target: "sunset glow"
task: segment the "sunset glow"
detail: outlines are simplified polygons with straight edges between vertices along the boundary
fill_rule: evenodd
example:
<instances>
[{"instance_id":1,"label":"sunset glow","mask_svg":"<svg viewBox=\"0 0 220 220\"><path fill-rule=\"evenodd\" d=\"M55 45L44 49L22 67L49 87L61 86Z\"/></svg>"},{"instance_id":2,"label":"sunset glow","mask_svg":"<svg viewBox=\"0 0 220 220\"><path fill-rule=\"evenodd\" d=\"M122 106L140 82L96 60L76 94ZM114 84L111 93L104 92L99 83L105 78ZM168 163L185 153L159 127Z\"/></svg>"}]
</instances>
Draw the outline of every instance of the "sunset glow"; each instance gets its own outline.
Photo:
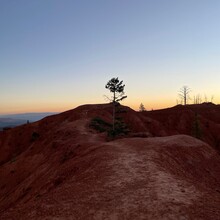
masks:
<instances>
[{"instance_id":1,"label":"sunset glow","mask_svg":"<svg viewBox=\"0 0 220 220\"><path fill-rule=\"evenodd\" d=\"M125 92L128 98L121 103L137 110L142 102L147 110L171 107L179 103L178 92L183 85L189 86L192 90L190 94L192 104L194 96L200 94L203 101L212 101L216 104L220 104L220 65L219 61L220 55L220 31L219 27L220 13L220 1L191 0L181 1L172 0L140 1L131 0L93 1L44 0L32 1L23 0L19 1L0 1L0 26L1 30L0 41L1 46L0 55L0 85L1 89L0 98L0 114L28 112L61 112L87 103L103 103L107 102L103 95L110 95L109 91L105 89L105 85L110 78L117 77L125 83Z\"/></svg>"}]
</instances>

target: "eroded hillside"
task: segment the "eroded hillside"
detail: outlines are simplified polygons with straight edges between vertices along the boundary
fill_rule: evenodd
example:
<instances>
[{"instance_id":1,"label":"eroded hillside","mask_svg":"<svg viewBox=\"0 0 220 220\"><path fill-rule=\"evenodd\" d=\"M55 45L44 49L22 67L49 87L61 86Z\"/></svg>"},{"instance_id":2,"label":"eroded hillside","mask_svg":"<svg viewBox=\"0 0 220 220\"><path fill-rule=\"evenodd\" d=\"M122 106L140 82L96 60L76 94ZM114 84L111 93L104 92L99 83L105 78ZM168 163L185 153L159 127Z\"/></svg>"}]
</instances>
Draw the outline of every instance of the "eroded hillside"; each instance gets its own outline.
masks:
<instances>
[{"instance_id":1,"label":"eroded hillside","mask_svg":"<svg viewBox=\"0 0 220 220\"><path fill-rule=\"evenodd\" d=\"M180 105L170 108L159 110L144 112L140 114L153 119L157 121L160 125L160 129L165 130L167 135L180 134L186 134L200 139L204 141L220 152L220 105L216 105L212 103L205 103L201 104L193 105L188 105L184 106Z\"/></svg>"},{"instance_id":2,"label":"eroded hillside","mask_svg":"<svg viewBox=\"0 0 220 220\"><path fill-rule=\"evenodd\" d=\"M120 139L112 141L106 141L106 132L100 133L90 127L91 119L98 116L107 122L111 122L111 105L86 105L64 113L46 118L38 122L11 129L0 134L0 153L1 157L0 176L0 219L7 219L217 219L220 215L220 157L216 150L203 142L190 136L180 135L161 137L146 137L147 135L155 136L161 122L138 113L126 107L122 109L121 116L128 125L130 133ZM167 130L160 130L160 136L166 135Z\"/></svg>"}]
</instances>

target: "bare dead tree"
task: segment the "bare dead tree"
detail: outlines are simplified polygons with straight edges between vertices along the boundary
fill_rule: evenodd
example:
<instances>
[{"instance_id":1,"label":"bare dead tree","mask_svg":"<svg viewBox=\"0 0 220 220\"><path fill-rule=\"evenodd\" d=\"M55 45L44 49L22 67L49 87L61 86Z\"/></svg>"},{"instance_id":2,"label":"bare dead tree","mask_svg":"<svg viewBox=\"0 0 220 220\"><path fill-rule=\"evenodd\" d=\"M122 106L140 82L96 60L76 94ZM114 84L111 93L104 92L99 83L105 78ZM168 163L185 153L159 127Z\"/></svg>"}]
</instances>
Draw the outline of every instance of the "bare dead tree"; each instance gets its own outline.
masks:
<instances>
[{"instance_id":1,"label":"bare dead tree","mask_svg":"<svg viewBox=\"0 0 220 220\"><path fill-rule=\"evenodd\" d=\"M185 106L187 104L189 99L190 99L189 92L190 94L191 90L188 86L183 86L180 90L178 94L181 99L183 100Z\"/></svg>"},{"instance_id":2,"label":"bare dead tree","mask_svg":"<svg viewBox=\"0 0 220 220\"><path fill-rule=\"evenodd\" d=\"M204 95L204 102L207 103L208 101L207 95L205 93Z\"/></svg>"},{"instance_id":3,"label":"bare dead tree","mask_svg":"<svg viewBox=\"0 0 220 220\"><path fill-rule=\"evenodd\" d=\"M194 104L201 104L202 103L202 99L200 94L196 94L198 95L194 96Z\"/></svg>"}]
</instances>

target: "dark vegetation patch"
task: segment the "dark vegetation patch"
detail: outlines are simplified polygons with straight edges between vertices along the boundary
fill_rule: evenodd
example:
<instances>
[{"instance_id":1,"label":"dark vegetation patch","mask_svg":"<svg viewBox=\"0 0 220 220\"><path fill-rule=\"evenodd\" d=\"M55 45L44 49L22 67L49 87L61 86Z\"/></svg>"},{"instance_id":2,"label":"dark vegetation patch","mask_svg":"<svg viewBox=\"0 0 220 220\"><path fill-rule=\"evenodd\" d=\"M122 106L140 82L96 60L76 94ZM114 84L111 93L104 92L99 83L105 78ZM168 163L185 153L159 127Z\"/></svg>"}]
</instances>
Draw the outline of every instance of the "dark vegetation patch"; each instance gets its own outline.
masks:
<instances>
[{"instance_id":1,"label":"dark vegetation patch","mask_svg":"<svg viewBox=\"0 0 220 220\"><path fill-rule=\"evenodd\" d=\"M104 132L109 131L111 128L113 126L109 123L105 121L99 117L96 117L92 119L89 125L92 128L101 133Z\"/></svg>"},{"instance_id":2,"label":"dark vegetation patch","mask_svg":"<svg viewBox=\"0 0 220 220\"><path fill-rule=\"evenodd\" d=\"M59 177L55 179L53 184L54 184L55 187L59 186L63 181L63 178Z\"/></svg>"},{"instance_id":3,"label":"dark vegetation patch","mask_svg":"<svg viewBox=\"0 0 220 220\"><path fill-rule=\"evenodd\" d=\"M33 142L37 140L38 138L39 140L40 134L37 132L33 132L31 138L32 143Z\"/></svg>"},{"instance_id":4,"label":"dark vegetation patch","mask_svg":"<svg viewBox=\"0 0 220 220\"><path fill-rule=\"evenodd\" d=\"M108 137L113 138L119 136L124 136L128 134L130 130L129 129L126 123L121 120L117 120L115 123L115 127L114 130L112 129L111 128L108 132Z\"/></svg>"},{"instance_id":5,"label":"dark vegetation patch","mask_svg":"<svg viewBox=\"0 0 220 220\"><path fill-rule=\"evenodd\" d=\"M197 113L196 112L194 119L192 127L192 136L198 139L201 139L202 137L202 131L201 127L200 123L201 124Z\"/></svg>"},{"instance_id":6,"label":"dark vegetation patch","mask_svg":"<svg viewBox=\"0 0 220 220\"><path fill-rule=\"evenodd\" d=\"M109 123L98 117L96 117L92 119L89 125L92 128L101 133L106 132L107 132L108 139L109 138L113 138L121 136L127 135L129 131L129 129L127 125L123 120L121 117L117 117L115 123L114 130L112 124Z\"/></svg>"},{"instance_id":7,"label":"dark vegetation patch","mask_svg":"<svg viewBox=\"0 0 220 220\"><path fill-rule=\"evenodd\" d=\"M12 129L14 127L3 127L2 130L5 131Z\"/></svg>"},{"instance_id":8,"label":"dark vegetation patch","mask_svg":"<svg viewBox=\"0 0 220 220\"><path fill-rule=\"evenodd\" d=\"M74 157L75 156L77 155L71 150L69 151L67 151L63 154L60 163L61 161L61 164Z\"/></svg>"}]
</instances>

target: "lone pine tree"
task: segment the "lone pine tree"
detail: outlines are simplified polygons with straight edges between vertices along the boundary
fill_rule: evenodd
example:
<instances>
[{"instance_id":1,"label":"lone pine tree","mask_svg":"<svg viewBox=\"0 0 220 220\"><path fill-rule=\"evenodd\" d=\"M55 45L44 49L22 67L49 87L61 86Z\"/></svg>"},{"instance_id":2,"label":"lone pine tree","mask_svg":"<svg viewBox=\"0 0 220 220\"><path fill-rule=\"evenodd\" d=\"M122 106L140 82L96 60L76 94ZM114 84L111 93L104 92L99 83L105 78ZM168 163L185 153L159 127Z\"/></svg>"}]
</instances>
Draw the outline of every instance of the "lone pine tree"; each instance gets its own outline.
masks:
<instances>
[{"instance_id":1,"label":"lone pine tree","mask_svg":"<svg viewBox=\"0 0 220 220\"><path fill-rule=\"evenodd\" d=\"M139 111L142 112L146 111L145 107L144 106L142 102L139 107Z\"/></svg>"},{"instance_id":2,"label":"lone pine tree","mask_svg":"<svg viewBox=\"0 0 220 220\"><path fill-rule=\"evenodd\" d=\"M124 95L124 90L125 84L124 86L123 81L120 81L117 76L117 78L113 78L110 80L109 80L105 86L105 88L110 90L111 93L113 93L113 95L110 99L113 105L113 133L115 129L115 113L116 105L121 101L126 98L128 97Z\"/></svg>"}]
</instances>

